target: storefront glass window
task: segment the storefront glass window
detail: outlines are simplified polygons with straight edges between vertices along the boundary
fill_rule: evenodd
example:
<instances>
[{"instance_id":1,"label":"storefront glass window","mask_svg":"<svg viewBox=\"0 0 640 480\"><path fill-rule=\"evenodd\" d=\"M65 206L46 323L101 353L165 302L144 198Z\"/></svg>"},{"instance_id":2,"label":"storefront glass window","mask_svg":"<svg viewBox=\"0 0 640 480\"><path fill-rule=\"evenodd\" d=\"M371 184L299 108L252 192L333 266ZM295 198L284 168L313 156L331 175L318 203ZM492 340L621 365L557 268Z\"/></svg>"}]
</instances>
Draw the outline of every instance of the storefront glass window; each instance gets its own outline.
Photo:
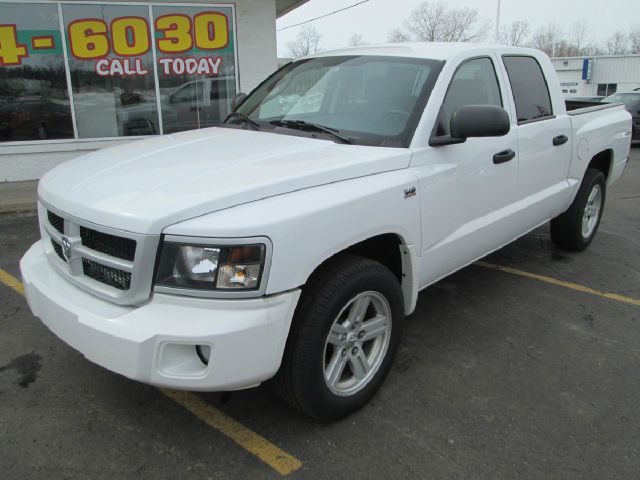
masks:
<instances>
[{"instance_id":1,"label":"storefront glass window","mask_svg":"<svg viewBox=\"0 0 640 480\"><path fill-rule=\"evenodd\" d=\"M153 56L151 49L151 35L148 21L149 9L143 5L88 5L78 5L64 4L63 13L68 48L74 106L79 138L92 138L149 135L160 133L155 88Z\"/></svg>"},{"instance_id":2,"label":"storefront glass window","mask_svg":"<svg viewBox=\"0 0 640 480\"><path fill-rule=\"evenodd\" d=\"M2 11L0 22L0 142L55 139L73 139L74 135L66 77L57 4L0 4Z\"/></svg>"},{"instance_id":3,"label":"storefront glass window","mask_svg":"<svg viewBox=\"0 0 640 480\"><path fill-rule=\"evenodd\" d=\"M208 127L223 122L229 112L232 99L236 93L236 67L233 6L229 5L177 5L109 2L105 3L56 2L38 3L0 2L0 141L18 141L107 138L152 135Z\"/></svg>"},{"instance_id":4,"label":"storefront glass window","mask_svg":"<svg viewBox=\"0 0 640 480\"><path fill-rule=\"evenodd\" d=\"M166 7L154 6L153 10L156 34L156 44L158 59L158 71L164 132L168 133L191 129L208 127L222 122L228 115L232 98L236 94L234 43L232 9L223 7L214 9L203 7Z\"/></svg>"}]
</instances>

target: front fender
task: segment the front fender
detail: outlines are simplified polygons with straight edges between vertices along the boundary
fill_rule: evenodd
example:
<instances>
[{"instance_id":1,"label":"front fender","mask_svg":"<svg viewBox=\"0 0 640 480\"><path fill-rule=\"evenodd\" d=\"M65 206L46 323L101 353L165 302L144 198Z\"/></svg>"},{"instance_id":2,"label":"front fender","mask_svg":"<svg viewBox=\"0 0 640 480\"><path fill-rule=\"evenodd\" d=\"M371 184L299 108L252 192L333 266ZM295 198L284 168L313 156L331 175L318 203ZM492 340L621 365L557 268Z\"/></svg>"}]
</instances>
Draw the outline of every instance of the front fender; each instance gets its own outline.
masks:
<instances>
[{"instance_id":1,"label":"front fender","mask_svg":"<svg viewBox=\"0 0 640 480\"><path fill-rule=\"evenodd\" d=\"M391 233L399 236L405 246L420 245L421 237L420 205L418 196L405 195L405 190L417 186L416 178L408 169L402 169L301 190L241 205L175 224L165 229L164 234L207 237L239 237L268 236L273 244L273 254L266 294L273 294L289 290L304 285L313 271L325 260L355 244L378 235ZM416 254L409 256L411 277L418 271ZM405 297L412 309L417 291ZM412 290L416 289L417 282L412 282Z\"/></svg>"}]
</instances>

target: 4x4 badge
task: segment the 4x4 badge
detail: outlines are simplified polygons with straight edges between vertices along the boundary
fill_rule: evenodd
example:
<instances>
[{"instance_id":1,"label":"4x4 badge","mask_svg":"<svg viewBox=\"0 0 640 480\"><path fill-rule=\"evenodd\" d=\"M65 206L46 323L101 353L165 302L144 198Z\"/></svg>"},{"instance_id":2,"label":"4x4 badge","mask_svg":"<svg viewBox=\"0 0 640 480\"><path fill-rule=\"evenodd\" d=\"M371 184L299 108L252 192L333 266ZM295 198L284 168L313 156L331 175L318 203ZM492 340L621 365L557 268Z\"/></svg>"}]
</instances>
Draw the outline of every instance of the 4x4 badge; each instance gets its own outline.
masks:
<instances>
[{"instance_id":1,"label":"4x4 badge","mask_svg":"<svg viewBox=\"0 0 640 480\"><path fill-rule=\"evenodd\" d=\"M404 189L404 198L406 199L412 197L416 195L416 187L412 187Z\"/></svg>"}]
</instances>

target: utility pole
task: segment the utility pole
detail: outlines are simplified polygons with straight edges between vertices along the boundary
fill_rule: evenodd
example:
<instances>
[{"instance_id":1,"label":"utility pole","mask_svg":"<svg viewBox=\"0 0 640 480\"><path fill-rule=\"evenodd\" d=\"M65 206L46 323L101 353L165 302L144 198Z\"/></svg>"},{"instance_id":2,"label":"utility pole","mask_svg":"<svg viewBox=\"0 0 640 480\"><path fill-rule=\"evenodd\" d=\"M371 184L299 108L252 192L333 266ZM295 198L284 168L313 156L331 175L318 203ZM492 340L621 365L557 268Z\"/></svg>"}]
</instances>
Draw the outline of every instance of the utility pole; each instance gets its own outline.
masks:
<instances>
[{"instance_id":1,"label":"utility pole","mask_svg":"<svg viewBox=\"0 0 640 480\"><path fill-rule=\"evenodd\" d=\"M498 0L497 4L496 23L495 38L495 42L498 43L500 42L500 25L501 5L501 0Z\"/></svg>"}]
</instances>

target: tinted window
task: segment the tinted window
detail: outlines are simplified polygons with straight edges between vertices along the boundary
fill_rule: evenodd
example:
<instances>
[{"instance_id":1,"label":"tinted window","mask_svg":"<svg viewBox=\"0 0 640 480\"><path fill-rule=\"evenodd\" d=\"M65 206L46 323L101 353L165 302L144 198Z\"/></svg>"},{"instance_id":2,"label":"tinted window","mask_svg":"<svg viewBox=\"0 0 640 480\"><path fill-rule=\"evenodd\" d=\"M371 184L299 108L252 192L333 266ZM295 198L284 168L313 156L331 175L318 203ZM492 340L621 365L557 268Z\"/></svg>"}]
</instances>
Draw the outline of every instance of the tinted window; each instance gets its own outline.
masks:
<instances>
[{"instance_id":1,"label":"tinted window","mask_svg":"<svg viewBox=\"0 0 640 480\"><path fill-rule=\"evenodd\" d=\"M490 105L503 106L498 82L493 64L489 58L478 58L463 63L456 71L450 84L439 115L436 136L449 135L451 117L456 110L462 106L469 105Z\"/></svg>"},{"instance_id":2,"label":"tinted window","mask_svg":"<svg viewBox=\"0 0 640 480\"><path fill-rule=\"evenodd\" d=\"M503 59L509 78L515 102L518 121L520 123L552 115L552 110L549 92L545 79L539 64L533 57L519 56L505 56Z\"/></svg>"}]
</instances>

